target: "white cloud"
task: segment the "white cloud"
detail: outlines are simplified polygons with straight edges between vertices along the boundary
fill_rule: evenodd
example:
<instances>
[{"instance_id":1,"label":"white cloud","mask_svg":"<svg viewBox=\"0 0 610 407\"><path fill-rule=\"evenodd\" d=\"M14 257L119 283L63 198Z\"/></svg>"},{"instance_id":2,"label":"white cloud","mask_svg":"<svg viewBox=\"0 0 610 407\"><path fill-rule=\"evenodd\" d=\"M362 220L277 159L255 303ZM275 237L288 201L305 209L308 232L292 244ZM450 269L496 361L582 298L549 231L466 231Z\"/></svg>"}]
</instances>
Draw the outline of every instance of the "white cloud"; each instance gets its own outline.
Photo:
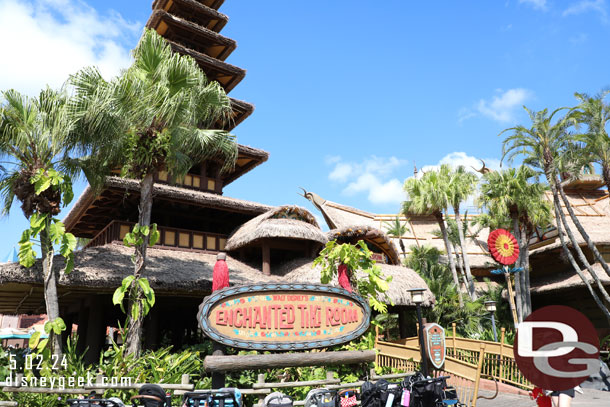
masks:
<instances>
[{"instance_id":1,"label":"white cloud","mask_svg":"<svg viewBox=\"0 0 610 407\"><path fill-rule=\"evenodd\" d=\"M462 108L458 113L458 124L470 118L480 115L487 117L499 122L504 123L515 121L515 113L522 104L533 97L533 92L523 88L514 88L504 92L500 89L495 90L498 94L489 99L481 99L475 104L473 108Z\"/></svg>"},{"instance_id":2,"label":"white cloud","mask_svg":"<svg viewBox=\"0 0 610 407\"><path fill-rule=\"evenodd\" d=\"M467 171L482 175L476 171L482 169L482 164L481 159L473 156L469 156L466 152L452 152L443 157L436 165L427 165L421 168L421 169L418 173L418 177L422 177L423 173L432 170L436 170L443 164L448 164L453 167L464 166ZM483 158L486 167L492 170L499 170L501 163L499 159L493 158Z\"/></svg>"},{"instance_id":3,"label":"white cloud","mask_svg":"<svg viewBox=\"0 0 610 407\"><path fill-rule=\"evenodd\" d=\"M107 79L115 75L130 64L129 49L134 47L141 32L142 24L125 21L118 13L112 12L101 16L96 10L79 0L0 0L0 35L3 39L0 43L0 53L5 59L0 66L0 90L14 88L22 92L34 95L44 86L59 87L66 81L69 75L86 66L96 65Z\"/></svg>"},{"instance_id":4,"label":"white cloud","mask_svg":"<svg viewBox=\"0 0 610 407\"><path fill-rule=\"evenodd\" d=\"M576 15L585 13L589 12L593 12L597 13L603 21L607 21L607 14L605 0L582 0L565 9L562 14L564 17L572 15Z\"/></svg>"},{"instance_id":5,"label":"white cloud","mask_svg":"<svg viewBox=\"0 0 610 407\"><path fill-rule=\"evenodd\" d=\"M343 182L347 181L349 177L353 172L353 168L351 164L338 162L333 170L329 175L329 179L333 181Z\"/></svg>"},{"instance_id":6,"label":"white cloud","mask_svg":"<svg viewBox=\"0 0 610 407\"><path fill-rule=\"evenodd\" d=\"M417 177L421 178L425 172L438 170L442 164L448 164L455 168L460 165L464 166L467 171L474 173L478 176L483 176L477 170L483 169L481 160L484 161L486 167L491 170L496 171L501 170L501 161L496 158L479 158L471 156L464 152L452 152L443 157L437 164L424 166L417 172ZM478 208L475 204L475 196L471 196L461 205L460 210L465 212L467 209L470 214L478 212Z\"/></svg>"},{"instance_id":7,"label":"white cloud","mask_svg":"<svg viewBox=\"0 0 610 407\"><path fill-rule=\"evenodd\" d=\"M521 4L525 4L529 5L535 9L542 10L544 10L543 11L547 9L547 4L546 0L519 0L520 5Z\"/></svg>"},{"instance_id":8,"label":"white cloud","mask_svg":"<svg viewBox=\"0 0 610 407\"><path fill-rule=\"evenodd\" d=\"M393 157L387 158L372 156L362 162L357 163L340 160L334 161L334 166L328 176L331 181L347 184L342 192L348 195L355 195L361 193L367 193L367 197L370 202L374 204L398 204L404 200L404 193L402 190L402 182L397 178L390 178L391 174L406 163L406 161Z\"/></svg>"}]
</instances>

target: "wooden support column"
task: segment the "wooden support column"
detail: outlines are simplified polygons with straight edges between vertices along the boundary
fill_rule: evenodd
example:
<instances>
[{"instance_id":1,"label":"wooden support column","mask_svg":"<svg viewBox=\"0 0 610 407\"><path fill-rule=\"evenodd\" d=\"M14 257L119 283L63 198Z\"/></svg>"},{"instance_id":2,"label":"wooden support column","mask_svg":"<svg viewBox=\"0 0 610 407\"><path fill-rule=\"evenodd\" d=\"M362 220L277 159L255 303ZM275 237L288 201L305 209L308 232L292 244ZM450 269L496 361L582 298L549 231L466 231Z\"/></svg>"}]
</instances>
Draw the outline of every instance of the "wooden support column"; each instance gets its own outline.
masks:
<instances>
[{"instance_id":1,"label":"wooden support column","mask_svg":"<svg viewBox=\"0 0 610 407\"><path fill-rule=\"evenodd\" d=\"M144 322L144 348L154 350L158 347L159 327L159 304L155 305L157 306L151 309Z\"/></svg>"},{"instance_id":2,"label":"wooden support column","mask_svg":"<svg viewBox=\"0 0 610 407\"><path fill-rule=\"evenodd\" d=\"M271 275L270 260L270 248L268 242L263 241L262 246L262 270L263 274L267 275Z\"/></svg>"},{"instance_id":3,"label":"wooden support column","mask_svg":"<svg viewBox=\"0 0 610 407\"><path fill-rule=\"evenodd\" d=\"M72 313L65 313L64 316L64 321L66 326L66 330L64 332L63 331L61 336L62 346L66 347L65 346L67 342L68 337L71 335L72 331L72 327L74 320L75 315Z\"/></svg>"},{"instance_id":4,"label":"wooden support column","mask_svg":"<svg viewBox=\"0 0 610 407\"><path fill-rule=\"evenodd\" d=\"M106 330L104 325L103 308L100 296L92 296L89 310L87 332L87 343L88 349L85 355L85 363L95 363L99 358L105 340Z\"/></svg>"},{"instance_id":5,"label":"wooden support column","mask_svg":"<svg viewBox=\"0 0 610 407\"><path fill-rule=\"evenodd\" d=\"M405 306L401 306L398 310L399 321L399 334L401 339L403 338L407 338L408 336L408 311Z\"/></svg>"},{"instance_id":6,"label":"wooden support column","mask_svg":"<svg viewBox=\"0 0 610 407\"><path fill-rule=\"evenodd\" d=\"M77 330L78 339L77 346L77 352L82 355L87 347L87 337L88 325L89 309L85 307L84 301L81 301L81 307L78 313L77 320L78 327Z\"/></svg>"}]
</instances>

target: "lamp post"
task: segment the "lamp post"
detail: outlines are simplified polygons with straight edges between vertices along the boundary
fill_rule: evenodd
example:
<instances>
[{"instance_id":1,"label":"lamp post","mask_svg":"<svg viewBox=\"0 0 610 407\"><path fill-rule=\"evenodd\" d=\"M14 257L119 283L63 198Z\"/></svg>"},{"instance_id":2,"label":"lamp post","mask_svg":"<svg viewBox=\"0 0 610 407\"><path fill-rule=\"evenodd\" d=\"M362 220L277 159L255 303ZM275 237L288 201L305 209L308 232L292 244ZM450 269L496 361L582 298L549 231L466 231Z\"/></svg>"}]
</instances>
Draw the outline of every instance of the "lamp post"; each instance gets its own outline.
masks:
<instances>
[{"instance_id":1,"label":"lamp post","mask_svg":"<svg viewBox=\"0 0 610 407\"><path fill-rule=\"evenodd\" d=\"M423 332L423 326L421 310L421 305L423 302L423 300L425 289L418 288L407 290L410 292L412 300L416 305L417 314L419 326L419 333L418 331L420 345L421 361L421 366L422 374L426 377L428 377L427 355Z\"/></svg>"},{"instance_id":2,"label":"lamp post","mask_svg":"<svg viewBox=\"0 0 610 407\"><path fill-rule=\"evenodd\" d=\"M491 319L492 323L492 327L494 336L494 341L496 342L498 341L497 336L495 320L496 302L494 301L486 301L484 304L485 308L490 314Z\"/></svg>"}]
</instances>

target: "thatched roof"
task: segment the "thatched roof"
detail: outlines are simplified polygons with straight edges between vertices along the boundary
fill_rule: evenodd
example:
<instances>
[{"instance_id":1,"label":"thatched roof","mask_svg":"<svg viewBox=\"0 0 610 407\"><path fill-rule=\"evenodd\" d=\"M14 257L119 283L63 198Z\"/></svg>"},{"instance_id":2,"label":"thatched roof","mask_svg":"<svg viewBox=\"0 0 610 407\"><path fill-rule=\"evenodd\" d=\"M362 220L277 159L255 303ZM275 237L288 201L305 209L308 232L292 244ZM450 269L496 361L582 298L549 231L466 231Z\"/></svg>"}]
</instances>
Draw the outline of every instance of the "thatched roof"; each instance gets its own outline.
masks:
<instances>
[{"instance_id":1,"label":"thatched roof","mask_svg":"<svg viewBox=\"0 0 610 407\"><path fill-rule=\"evenodd\" d=\"M571 179L563 181L562 184L564 190L568 190L575 191L573 190L587 191L596 190L603 186L604 182L601 176L593 174L582 174L577 178Z\"/></svg>"},{"instance_id":2,"label":"thatched roof","mask_svg":"<svg viewBox=\"0 0 610 407\"><path fill-rule=\"evenodd\" d=\"M205 72L206 76L209 80L215 80L219 82L226 92L230 92L245 76L246 72L245 70L235 66L211 57L207 55L185 47L172 41L168 41L173 51L182 55L189 55L196 61L201 69Z\"/></svg>"},{"instance_id":3,"label":"thatched roof","mask_svg":"<svg viewBox=\"0 0 610 407\"><path fill-rule=\"evenodd\" d=\"M352 225L329 231L327 234L329 240L336 240L340 243L346 242L350 242L354 243L359 240L365 240L372 243L382 250L385 255L389 258L389 263L395 265L400 265L400 260L396 248L388 236L382 231L373 227L365 225Z\"/></svg>"},{"instance_id":4,"label":"thatched roof","mask_svg":"<svg viewBox=\"0 0 610 407\"><path fill-rule=\"evenodd\" d=\"M555 293L575 288L580 288L585 286L584 282L581 279L576 272L572 270L557 273L549 274L543 278L532 280L531 286L531 290L533 294ZM592 264L593 269L604 286L610 286L610 278L599 263ZM585 267L582 271L585 276L593 287L597 290L597 286L593 278Z\"/></svg>"},{"instance_id":5,"label":"thatched roof","mask_svg":"<svg viewBox=\"0 0 610 407\"><path fill-rule=\"evenodd\" d=\"M275 238L305 240L317 242L324 245L327 241L325 234L321 230L315 218L305 209L297 206L287 205L274 208L261 215L247 222L232 233L229 237L226 244L225 249L229 251L235 250L258 242L262 239Z\"/></svg>"},{"instance_id":6,"label":"thatched roof","mask_svg":"<svg viewBox=\"0 0 610 407\"><path fill-rule=\"evenodd\" d=\"M216 254L148 248L147 252L148 262L145 275L159 296L172 295L201 298L211 292L213 267L216 261ZM62 274L57 287L63 292L77 292L82 289L100 293L111 293L119 286L124 278L133 273L133 264L131 260L133 249L119 244L107 244L107 245L84 249L75 253L75 269L68 275ZM0 291L5 291L5 287L19 285L25 286L42 286L42 270L41 259L31 268L27 269L16 263L0 264ZM278 281L277 277L265 275L260 271L227 255L227 261L230 271L230 281L232 285L252 284ZM64 263L62 256L55 256L55 267L63 269ZM21 306L21 311L28 312L27 306ZM32 305L39 306L39 302L32 301ZM21 300L22 296L16 300Z\"/></svg>"},{"instance_id":7,"label":"thatched roof","mask_svg":"<svg viewBox=\"0 0 610 407\"><path fill-rule=\"evenodd\" d=\"M566 194L574 212L589 236L596 245L610 245L610 203L606 191L602 190L565 190ZM529 255L536 256L554 250L562 246L558 237L554 237L536 245L540 248L532 249ZM578 232L567 211L564 205L562 205L563 210L571 230L572 230L580 246L585 245L584 239ZM547 199L552 200L551 196L547 194ZM571 244L566 236L566 240L571 247Z\"/></svg>"},{"instance_id":8,"label":"thatched roof","mask_svg":"<svg viewBox=\"0 0 610 407\"><path fill-rule=\"evenodd\" d=\"M156 9L151 15L146 25L148 28L155 29L159 34L167 39L183 45L183 46L208 55L219 60L224 61L236 47L236 42L233 40L188 20L176 16L169 13L164 10Z\"/></svg>"},{"instance_id":9,"label":"thatched roof","mask_svg":"<svg viewBox=\"0 0 610 407\"><path fill-rule=\"evenodd\" d=\"M155 290L171 292L189 291L203 293L209 292L211 288L213 267L216 262L216 254L185 251L180 251L149 248L147 252L148 261L146 269L146 275ZM133 264L131 260L134 250L121 244L107 244L107 245L84 249L75 253L75 269L68 275L62 274L58 284L74 287L95 288L116 288L124 278L133 273ZM0 264L0 284L11 282L22 283L42 283L42 264L40 258L34 266L28 269L15 263ZM227 263L230 269L230 279L232 284L239 285L277 281L276 277L263 275L260 271L245 264L227 255ZM58 255L55 259L55 266L63 270L64 265L63 258Z\"/></svg>"},{"instance_id":10,"label":"thatched roof","mask_svg":"<svg viewBox=\"0 0 610 407\"><path fill-rule=\"evenodd\" d=\"M225 26L228 21L228 17L222 13L195 0L155 0L152 6L153 10L160 9L184 19L187 19L201 26L213 31L218 32Z\"/></svg>"},{"instance_id":11,"label":"thatched roof","mask_svg":"<svg viewBox=\"0 0 610 407\"><path fill-rule=\"evenodd\" d=\"M389 277L393 277L387 293L394 305L405 306L414 306L411 300L411 296L408 290L415 288L425 288L424 301L423 306L431 306L435 301L434 296L423 279L413 270L405 267L383 264L377 264L381 269L384 276ZM321 270L319 266L314 267L312 261L307 259L300 259L284 265L284 270L287 271L282 280L286 282L320 283L320 278ZM330 284L338 286L338 282L335 280ZM362 279L363 275L358 275L357 277Z\"/></svg>"},{"instance_id":12,"label":"thatched roof","mask_svg":"<svg viewBox=\"0 0 610 407\"><path fill-rule=\"evenodd\" d=\"M165 199L177 202L183 202L198 205L204 207L217 208L229 211L257 215L269 210L273 207L264 204L232 198L212 193L191 189L163 184L156 183L153 190L154 200ZM64 223L69 232L75 226L86 213L99 196L94 193L95 192L88 185L64 219ZM105 187L106 190L111 190L118 191L120 195L124 195L124 192L131 192L135 197L139 192L139 182L136 180L112 176L106 178ZM112 218L112 214L108 214L108 221L103 224L106 225Z\"/></svg>"},{"instance_id":13,"label":"thatched roof","mask_svg":"<svg viewBox=\"0 0 610 407\"><path fill-rule=\"evenodd\" d=\"M385 215L375 214L326 200L313 192L306 192L305 197L311 201L322 214L329 227L335 229L349 227L353 225L364 225L381 230L386 230L385 222L391 222L397 215ZM442 238L435 235L435 231L440 229L434 216L411 216L406 220L404 216L400 216L401 221L405 222L408 229L407 233L401 237L406 250L405 255L409 255L411 246L417 246L428 245L436 248L444 252L445 248ZM483 229L476 236L469 236L466 240L466 250L468 254L471 267L474 275L487 275L489 270L496 267L496 263L489 254L486 242L489 233L489 229ZM389 236L395 247L400 247L398 236ZM442 255L441 260L446 261L446 257Z\"/></svg>"},{"instance_id":14,"label":"thatched roof","mask_svg":"<svg viewBox=\"0 0 610 407\"><path fill-rule=\"evenodd\" d=\"M231 105L232 111L232 120L228 123L224 124L223 128L229 132L242 122L248 117L252 114L255 108L253 104L238 99L230 98Z\"/></svg>"}]
</instances>

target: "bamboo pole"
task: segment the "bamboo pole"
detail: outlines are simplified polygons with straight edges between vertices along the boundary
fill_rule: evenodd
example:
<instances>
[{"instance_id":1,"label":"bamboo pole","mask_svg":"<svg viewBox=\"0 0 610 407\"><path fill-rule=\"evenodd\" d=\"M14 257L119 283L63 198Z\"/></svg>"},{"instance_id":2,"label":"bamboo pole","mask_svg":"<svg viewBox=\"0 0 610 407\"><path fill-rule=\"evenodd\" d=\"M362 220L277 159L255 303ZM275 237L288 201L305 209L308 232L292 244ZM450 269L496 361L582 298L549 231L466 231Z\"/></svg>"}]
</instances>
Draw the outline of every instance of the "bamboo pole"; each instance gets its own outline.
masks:
<instances>
[{"instance_id":1,"label":"bamboo pole","mask_svg":"<svg viewBox=\"0 0 610 407\"><path fill-rule=\"evenodd\" d=\"M514 324L515 329L517 328L518 322L517 314L516 309L513 291L512 284L512 280L509 272L508 271L508 266L504 266L504 273L507 284L509 300L510 308L512 313Z\"/></svg>"}]
</instances>

